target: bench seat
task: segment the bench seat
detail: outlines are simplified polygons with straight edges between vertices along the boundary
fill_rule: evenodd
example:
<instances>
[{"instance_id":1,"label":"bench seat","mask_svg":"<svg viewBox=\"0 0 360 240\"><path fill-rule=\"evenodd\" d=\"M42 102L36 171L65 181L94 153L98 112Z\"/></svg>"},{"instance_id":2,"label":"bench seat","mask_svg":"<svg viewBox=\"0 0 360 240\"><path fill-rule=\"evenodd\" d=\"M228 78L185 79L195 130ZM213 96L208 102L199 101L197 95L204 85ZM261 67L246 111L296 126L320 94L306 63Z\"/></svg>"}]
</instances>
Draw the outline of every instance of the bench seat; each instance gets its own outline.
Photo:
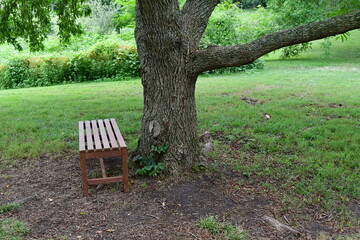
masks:
<instances>
[{"instance_id":1,"label":"bench seat","mask_svg":"<svg viewBox=\"0 0 360 240\"><path fill-rule=\"evenodd\" d=\"M115 118L111 119L95 120L83 121L79 121L79 149L80 157L83 192L83 196L88 196L89 185L93 185L116 182L122 182L124 192L129 192L128 177L128 166L127 147L117 124ZM121 157L122 165L122 175L120 176L108 177L105 170L103 158L108 158L111 157ZM100 159L100 163L102 174L102 178L89 179L88 177L86 163L88 159Z\"/></svg>"}]
</instances>

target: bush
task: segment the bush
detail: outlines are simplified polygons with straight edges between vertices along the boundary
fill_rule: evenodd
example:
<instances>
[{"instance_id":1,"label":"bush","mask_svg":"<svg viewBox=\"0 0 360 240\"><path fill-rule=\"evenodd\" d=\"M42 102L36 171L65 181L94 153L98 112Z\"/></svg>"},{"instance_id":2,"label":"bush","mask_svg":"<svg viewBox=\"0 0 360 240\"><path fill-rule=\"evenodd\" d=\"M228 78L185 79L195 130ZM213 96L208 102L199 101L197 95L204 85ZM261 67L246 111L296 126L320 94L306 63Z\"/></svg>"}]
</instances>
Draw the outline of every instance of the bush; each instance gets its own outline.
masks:
<instances>
[{"instance_id":1,"label":"bush","mask_svg":"<svg viewBox=\"0 0 360 240\"><path fill-rule=\"evenodd\" d=\"M256 69L263 69L264 67L264 60L260 59L258 59L253 62L253 63L237 67L233 67L223 68L212 70L204 72L204 74L222 74L239 72L248 71Z\"/></svg>"},{"instance_id":2,"label":"bush","mask_svg":"<svg viewBox=\"0 0 360 240\"><path fill-rule=\"evenodd\" d=\"M104 78L120 78L139 77L141 70L137 49L118 45L105 43L97 45L94 49L87 53L80 54L72 58L60 58L36 59L17 59L12 61L0 70L0 87L5 89L26 87L45 86L69 82L81 82L94 80Z\"/></svg>"},{"instance_id":3,"label":"bush","mask_svg":"<svg viewBox=\"0 0 360 240\"><path fill-rule=\"evenodd\" d=\"M29 73L29 62L25 60L16 59L12 61L10 61L8 66L2 69L1 78L1 86L4 88L16 88L20 82L21 83L24 79L28 79Z\"/></svg>"}]
</instances>

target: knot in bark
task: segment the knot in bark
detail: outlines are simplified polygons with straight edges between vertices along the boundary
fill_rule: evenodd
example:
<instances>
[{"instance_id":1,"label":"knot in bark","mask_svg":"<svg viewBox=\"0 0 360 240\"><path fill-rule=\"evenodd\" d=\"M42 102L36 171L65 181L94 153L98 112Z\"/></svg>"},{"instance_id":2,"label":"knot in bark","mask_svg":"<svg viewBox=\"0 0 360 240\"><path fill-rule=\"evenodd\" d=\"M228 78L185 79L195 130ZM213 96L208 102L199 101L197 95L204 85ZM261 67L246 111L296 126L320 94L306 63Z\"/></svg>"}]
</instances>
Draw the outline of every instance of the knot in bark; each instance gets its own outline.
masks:
<instances>
[{"instance_id":1,"label":"knot in bark","mask_svg":"<svg viewBox=\"0 0 360 240\"><path fill-rule=\"evenodd\" d=\"M149 131L153 137L155 137L159 136L161 131L161 127L159 122L155 120L151 120L153 121L150 121L149 126Z\"/></svg>"}]
</instances>

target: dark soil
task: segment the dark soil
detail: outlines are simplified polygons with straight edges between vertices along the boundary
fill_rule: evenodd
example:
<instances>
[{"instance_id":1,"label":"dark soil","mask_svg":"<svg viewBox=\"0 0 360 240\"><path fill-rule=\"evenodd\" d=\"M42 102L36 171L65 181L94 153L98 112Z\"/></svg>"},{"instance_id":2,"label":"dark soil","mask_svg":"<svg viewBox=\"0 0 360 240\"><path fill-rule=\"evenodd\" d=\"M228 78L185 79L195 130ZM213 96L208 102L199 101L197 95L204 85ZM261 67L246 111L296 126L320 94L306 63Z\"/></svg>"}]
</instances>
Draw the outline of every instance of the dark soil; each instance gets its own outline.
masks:
<instances>
[{"instance_id":1,"label":"dark soil","mask_svg":"<svg viewBox=\"0 0 360 240\"><path fill-rule=\"evenodd\" d=\"M328 235L337 234L333 228L327 223L328 219L318 217L311 209L307 212L299 211L284 211L278 209L286 209L281 203L281 194L270 193L261 188L259 184L254 183L240 187L235 183L247 181L241 173L219 169L215 172L192 174L177 180L169 179L153 179L131 178L131 190L128 194L121 192L121 184L109 184L97 192L93 187L90 197L82 197L79 161L77 154L70 153L60 157L49 156L26 164L20 164L15 168L8 168L0 172L0 205L15 202L22 202L21 207L17 212L0 215L0 220L11 216L27 223L32 230L25 239L215 239L210 233L198 227L197 222L201 217L213 215L221 221L225 221L241 227L248 233L250 239L315 239L322 231ZM301 232L301 236L296 236L289 233L281 233L262 219L264 215L272 217L287 225L292 227ZM359 213L359 205L355 202L351 207Z\"/></svg>"}]
</instances>

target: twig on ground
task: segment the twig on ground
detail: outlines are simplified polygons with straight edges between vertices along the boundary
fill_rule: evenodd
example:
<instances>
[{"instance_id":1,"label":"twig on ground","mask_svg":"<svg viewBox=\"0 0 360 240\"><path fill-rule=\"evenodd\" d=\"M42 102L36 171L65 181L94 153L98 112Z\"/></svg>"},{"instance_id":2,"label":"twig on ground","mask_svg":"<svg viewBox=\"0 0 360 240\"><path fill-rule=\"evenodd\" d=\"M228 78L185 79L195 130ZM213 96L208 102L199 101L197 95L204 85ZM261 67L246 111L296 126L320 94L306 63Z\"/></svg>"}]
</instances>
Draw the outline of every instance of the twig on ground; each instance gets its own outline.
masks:
<instances>
[{"instance_id":1,"label":"twig on ground","mask_svg":"<svg viewBox=\"0 0 360 240\"><path fill-rule=\"evenodd\" d=\"M290 223L285 215L283 217L286 221L289 225Z\"/></svg>"},{"instance_id":2,"label":"twig on ground","mask_svg":"<svg viewBox=\"0 0 360 240\"><path fill-rule=\"evenodd\" d=\"M152 217L156 219L158 219L160 218L154 215L148 214L145 215Z\"/></svg>"},{"instance_id":3,"label":"twig on ground","mask_svg":"<svg viewBox=\"0 0 360 240\"><path fill-rule=\"evenodd\" d=\"M295 236L299 236L301 235L300 232L289 226L288 226L273 218L268 216L263 216L262 218L268 222L270 224L275 227L278 231L283 232L292 232L290 233L297 235Z\"/></svg>"},{"instance_id":4,"label":"twig on ground","mask_svg":"<svg viewBox=\"0 0 360 240\"><path fill-rule=\"evenodd\" d=\"M190 232L187 232L196 239L199 239L196 235Z\"/></svg>"}]
</instances>

